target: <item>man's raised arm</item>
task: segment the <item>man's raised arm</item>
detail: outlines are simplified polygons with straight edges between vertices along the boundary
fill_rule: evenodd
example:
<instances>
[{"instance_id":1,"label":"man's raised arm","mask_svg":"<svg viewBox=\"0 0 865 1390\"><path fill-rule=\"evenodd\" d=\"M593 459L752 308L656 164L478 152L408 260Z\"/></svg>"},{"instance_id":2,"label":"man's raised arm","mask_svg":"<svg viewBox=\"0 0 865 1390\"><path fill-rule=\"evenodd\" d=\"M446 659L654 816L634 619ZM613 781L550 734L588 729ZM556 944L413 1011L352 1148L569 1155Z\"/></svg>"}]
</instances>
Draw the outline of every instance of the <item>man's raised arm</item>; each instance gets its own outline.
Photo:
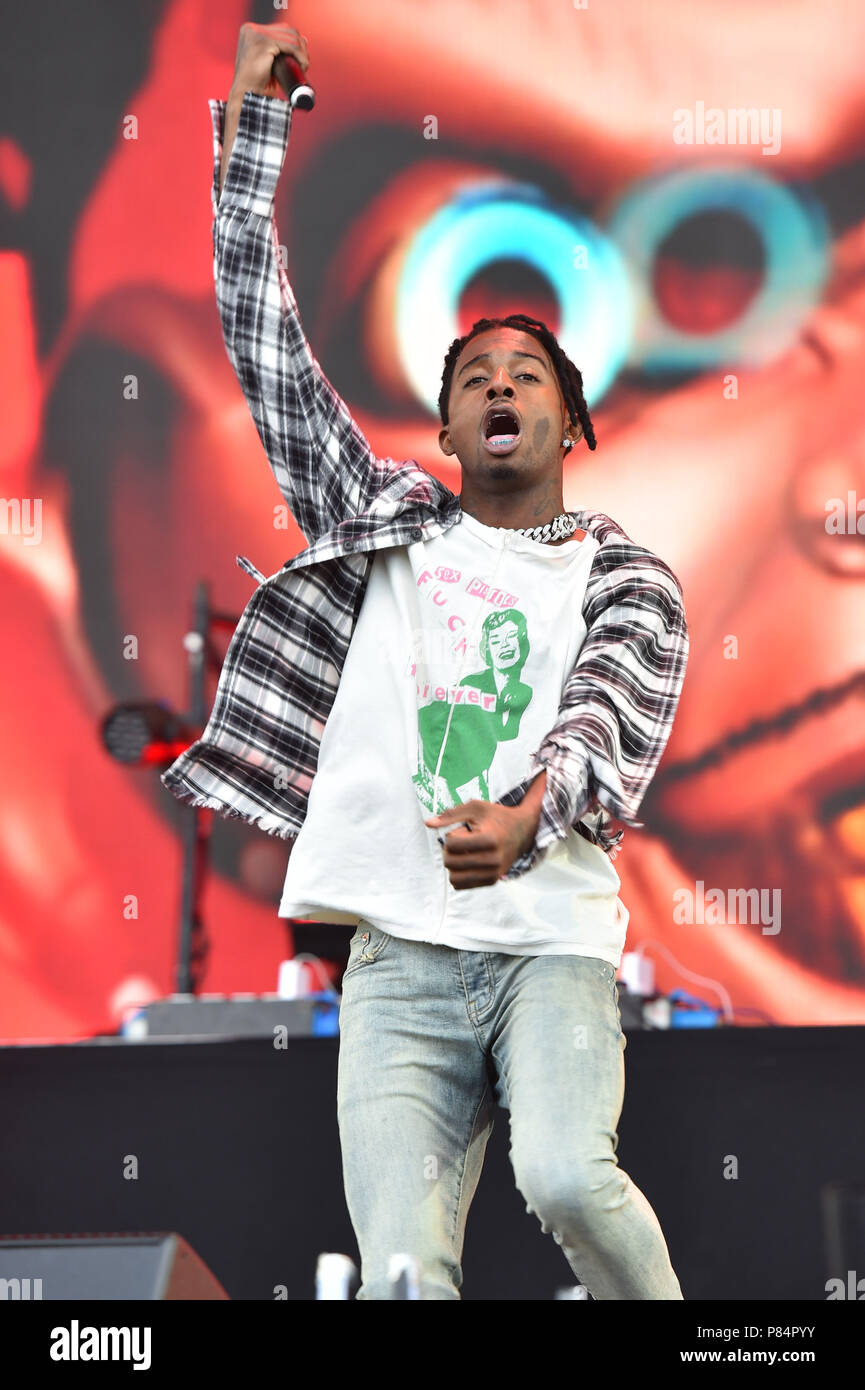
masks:
<instances>
[{"instance_id":1,"label":"man's raised arm","mask_svg":"<svg viewBox=\"0 0 865 1390\"><path fill-rule=\"evenodd\" d=\"M282 24L261 25L241 25L234 78L228 100L210 100L214 158L212 191L214 271L217 303L225 344L277 482L301 530L310 542L347 518L365 510L395 464L389 459L378 459L310 350L280 255L273 202L288 143L292 111L272 75L272 62L279 52L291 54L305 71L308 64L307 42L294 29Z\"/></svg>"}]
</instances>

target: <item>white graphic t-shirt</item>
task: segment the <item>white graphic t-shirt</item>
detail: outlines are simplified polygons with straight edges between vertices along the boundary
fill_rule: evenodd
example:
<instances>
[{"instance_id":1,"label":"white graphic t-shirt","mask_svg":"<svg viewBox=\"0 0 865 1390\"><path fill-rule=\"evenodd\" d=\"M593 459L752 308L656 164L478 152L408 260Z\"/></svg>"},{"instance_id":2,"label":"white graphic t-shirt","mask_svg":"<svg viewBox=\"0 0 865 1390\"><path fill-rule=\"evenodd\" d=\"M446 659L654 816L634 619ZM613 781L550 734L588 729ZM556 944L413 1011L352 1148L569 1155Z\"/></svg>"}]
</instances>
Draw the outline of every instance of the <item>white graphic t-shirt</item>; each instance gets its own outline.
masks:
<instances>
[{"instance_id":1,"label":"white graphic t-shirt","mask_svg":"<svg viewBox=\"0 0 865 1390\"><path fill-rule=\"evenodd\" d=\"M462 516L441 536L376 552L337 694L326 724L305 820L291 851L279 915L323 921L368 922L393 935L465 949L521 954L569 953L599 957L619 967L629 914L619 896L620 879L608 855L574 830L551 846L538 866L516 879L474 889L454 889L443 863L442 827L426 827L424 819L473 798L494 802L530 774L529 758L555 724L563 689L587 633L581 607L598 542L589 533L554 546Z\"/></svg>"}]
</instances>

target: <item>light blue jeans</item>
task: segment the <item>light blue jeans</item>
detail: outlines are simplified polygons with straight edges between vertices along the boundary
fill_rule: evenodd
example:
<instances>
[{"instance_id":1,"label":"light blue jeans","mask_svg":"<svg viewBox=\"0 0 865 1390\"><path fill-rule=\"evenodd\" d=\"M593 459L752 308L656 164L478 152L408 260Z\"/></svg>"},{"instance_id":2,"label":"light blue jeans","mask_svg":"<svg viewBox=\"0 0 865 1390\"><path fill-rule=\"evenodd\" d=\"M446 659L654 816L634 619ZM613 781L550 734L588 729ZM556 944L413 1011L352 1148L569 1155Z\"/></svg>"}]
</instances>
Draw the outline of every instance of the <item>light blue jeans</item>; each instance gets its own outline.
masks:
<instances>
[{"instance_id":1,"label":"light blue jeans","mask_svg":"<svg viewBox=\"0 0 865 1390\"><path fill-rule=\"evenodd\" d=\"M510 1157L518 1189L545 1232L554 1236L577 1279L596 1300L679 1300L683 1297L657 1217L643 1194L617 1164L617 1126L624 1098L624 1048L614 966L598 958L567 955L523 956L462 950L395 937L362 920L351 942L341 1001L337 1104L346 1201L362 1259L358 1300L389 1299L388 1264L391 1253L410 1253L422 1263L422 1299L460 1299L465 1222L481 1173L496 1101L510 1113Z\"/></svg>"}]
</instances>

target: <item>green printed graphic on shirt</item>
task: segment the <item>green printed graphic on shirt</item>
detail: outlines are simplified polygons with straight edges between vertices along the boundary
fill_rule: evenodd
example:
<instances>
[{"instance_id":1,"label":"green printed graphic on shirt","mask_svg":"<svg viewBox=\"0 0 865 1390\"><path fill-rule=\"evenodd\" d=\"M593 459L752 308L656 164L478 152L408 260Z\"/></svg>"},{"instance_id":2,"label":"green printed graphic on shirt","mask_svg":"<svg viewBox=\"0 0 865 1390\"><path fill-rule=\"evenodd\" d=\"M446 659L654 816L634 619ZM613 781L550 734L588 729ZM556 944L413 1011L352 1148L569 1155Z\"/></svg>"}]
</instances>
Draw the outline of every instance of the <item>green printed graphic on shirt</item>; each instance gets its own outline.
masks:
<instances>
[{"instance_id":1,"label":"green printed graphic on shirt","mask_svg":"<svg viewBox=\"0 0 865 1390\"><path fill-rule=\"evenodd\" d=\"M489 772L499 743L518 738L521 718L532 698L532 688L520 679L530 649L525 616L513 607L489 613L482 626L479 647L485 670L464 676L456 686L419 686L419 694L429 696L429 702L418 708L419 744L417 770L413 778L419 799L426 809L439 811L473 798L489 800Z\"/></svg>"}]
</instances>

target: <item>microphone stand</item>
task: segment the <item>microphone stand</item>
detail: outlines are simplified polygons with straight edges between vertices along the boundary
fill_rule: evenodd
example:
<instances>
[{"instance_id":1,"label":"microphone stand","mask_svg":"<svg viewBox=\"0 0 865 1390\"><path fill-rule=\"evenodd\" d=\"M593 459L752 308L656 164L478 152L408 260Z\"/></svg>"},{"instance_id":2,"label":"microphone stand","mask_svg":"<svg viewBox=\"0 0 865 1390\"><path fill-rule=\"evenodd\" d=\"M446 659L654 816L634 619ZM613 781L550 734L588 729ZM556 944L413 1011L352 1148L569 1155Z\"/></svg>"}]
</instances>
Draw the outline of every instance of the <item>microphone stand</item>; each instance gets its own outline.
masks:
<instances>
[{"instance_id":1,"label":"microphone stand","mask_svg":"<svg viewBox=\"0 0 865 1390\"><path fill-rule=\"evenodd\" d=\"M203 981L210 944L201 910L204 883L206 878L208 841L213 814L205 808L192 806L183 809L186 817L183 836L183 857L180 926L176 980L176 993L192 995L198 992ZM211 619L208 586L203 580L196 585L192 628L183 639L188 655L189 677L189 722L201 729L206 723L206 663L209 629Z\"/></svg>"}]
</instances>

